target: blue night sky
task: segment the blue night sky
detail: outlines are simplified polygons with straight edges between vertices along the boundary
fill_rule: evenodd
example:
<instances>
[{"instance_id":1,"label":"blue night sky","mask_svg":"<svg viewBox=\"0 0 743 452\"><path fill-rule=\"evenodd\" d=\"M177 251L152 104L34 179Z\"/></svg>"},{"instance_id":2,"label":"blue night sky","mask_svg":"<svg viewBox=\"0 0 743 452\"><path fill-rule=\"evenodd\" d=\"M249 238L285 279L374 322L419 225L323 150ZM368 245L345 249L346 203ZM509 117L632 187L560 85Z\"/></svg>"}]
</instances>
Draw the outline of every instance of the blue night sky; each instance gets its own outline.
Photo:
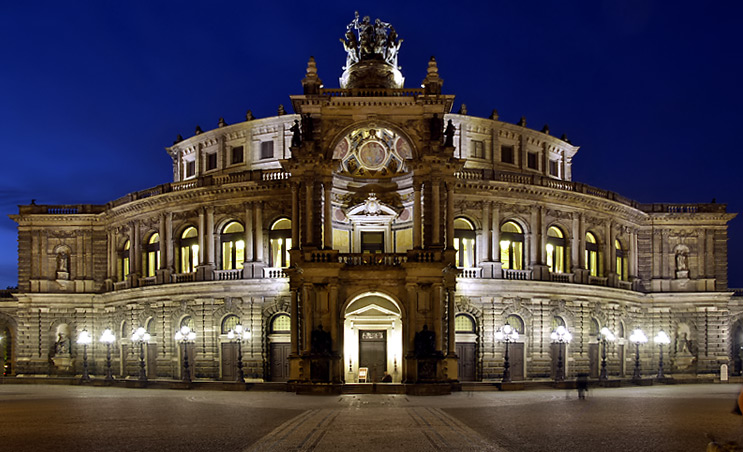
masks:
<instances>
[{"instance_id":1,"label":"blue night sky","mask_svg":"<svg viewBox=\"0 0 743 452\"><path fill-rule=\"evenodd\" d=\"M273 116L281 103L291 112L289 94L299 94L308 56L314 55L325 87L337 87L345 57L340 40L355 11L392 23L404 40L399 61L408 87L419 87L431 54L437 58L446 93L456 94L455 112L464 101L471 115L487 117L495 107L505 122L516 122L525 115L528 127L539 130L546 123L557 137L564 133L581 148L573 163L573 179L643 202L727 202L729 212L743 212L739 176L743 163L739 132L743 119L741 24L743 3L736 1L701 2L619 1L590 0L570 2L494 1L472 2L258 2L172 2L141 1L5 2L0 15L0 40L3 44L3 62L0 68L0 134L6 171L0 183L0 288L17 285L16 225L7 216L35 198L39 204L103 204L131 192L172 181L171 162L164 149L180 134L191 137L197 124L205 130L216 128L220 116L230 123L240 122L249 108L258 117ZM730 286L743 288L743 218L734 219L729 230Z\"/></svg>"}]
</instances>

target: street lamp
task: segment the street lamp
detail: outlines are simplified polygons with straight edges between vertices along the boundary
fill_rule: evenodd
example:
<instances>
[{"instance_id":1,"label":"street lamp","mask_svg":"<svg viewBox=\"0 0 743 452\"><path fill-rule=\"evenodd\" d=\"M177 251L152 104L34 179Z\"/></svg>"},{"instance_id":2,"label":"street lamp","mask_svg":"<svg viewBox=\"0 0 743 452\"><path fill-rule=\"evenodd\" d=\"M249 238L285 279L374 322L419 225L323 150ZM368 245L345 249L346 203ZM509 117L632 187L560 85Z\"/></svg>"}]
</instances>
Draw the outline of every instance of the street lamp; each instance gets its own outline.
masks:
<instances>
[{"instance_id":1,"label":"street lamp","mask_svg":"<svg viewBox=\"0 0 743 452\"><path fill-rule=\"evenodd\" d=\"M657 333L654 339L655 343L659 345L660 352L659 359L659 368L657 376L658 379L662 379L665 378L663 368L663 345L667 345L670 344L670 339L668 335L662 330Z\"/></svg>"},{"instance_id":2,"label":"street lamp","mask_svg":"<svg viewBox=\"0 0 743 452\"><path fill-rule=\"evenodd\" d=\"M106 360L106 372L105 381L113 381L111 366L111 346L115 341L115 336L111 330L107 328L101 335L100 342L106 344L107 351Z\"/></svg>"},{"instance_id":3,"label":"street lamp","mask_svg":"<svg viewBox=\"0 0 743 452\"><path fill-rule=\"evenodd\" d=\"M572 340L572 335L565 326L560 325L551 333L550 337L553 342L558 344L558 358L557 367L555 375L555 381L563 381L565 376L562 350L563 344L568 343Z\"/></svg>"},{"instance_id":4,"label":"street lamp","mask_svg":"<svg viewBox=\"0 0 743 452\"><path fill-rule=\"evenodd\" d=\"M605 381L608 379L606 356L607 340L612 342L616 339L614 334L606 327L603 327L600 332L600 338L603 346L602 351L602 357L601 368L599 378L600 380Z\"/></svg>"},{"instance_id":5,"label":"street lamp","mask_svg":"<svg viewBox=\"0 0 743 452\"><path fill-rule=\"evenodd\" d=\"M237 367L237 371L236 382L244 383L245 382L243 370L242 353L242 340L249 341L252 335L250 329L244 329L241 324L238 324L228 332L228 339L236 341L238 346Z\"/></svg>"},{"instance_id":6,"label":"street lamp","mask_svg":"<svg viewBox=\"0 0 743 452\"><path fill-rule=\"evenodd\" d=\"M506 324L498 331L494 335L496 340L500 342L505 342L504 370L502 382L506 383L511 382L511 378L509 358L509 342L515 342L519 337L519 333L510 325Z\"/></svg>"},{"instance_id":7,"label":"street lamp","mask_svg":"<svg viewBox=\"0 0 743 452\"><path fill-rule=\"evenodd\" d=\"M82 383L90 381L90 377L88 372L87 353L87 347L91 344L92 340L91 335L84 328L80 333L77 339L77 344L82 345L83 347L83 372L80 380Z\"/></svg>"},{"instance_id":8,"label":"street lamp","mask_svg":"<svg viewBox=\"0 0 743 452\"><path fill-rule=\"evenodd\" d=\"M191 330L187 325L183 325L175 334L175 340L180 342L183 346L183 361L182 380L185 382L191 382L191 378L189 369L188 354L188 343L194 341L196 337L196 333Z\"/></svg>"},{"instance_id":9,"label":"street lamp","mask_svg":"<svg viewBox=\"0 0 743 452\"><path fill-rule=\"evenodd\" d=\"M142 327L138 327L134 332L131 338L132 343L139 344L140 352L140 364L139 381L146 382L147 378L145 362L144 345L146 343L148 343L151 337L149 333Z\"/></svg>"},{"instance_id":10,"label":"street lamp","mask_svg":"<svg viewBox=\"0 0 743 452\"><path fill-rule=\"evenodd\" d=\"M636 345L635 369L634 367L633 381L639 381L641 378L640 362L639 349L639 345L646 343L648 339L644 332L640 329L635 329L628 339Z\"/></svg>"}]
</instances>

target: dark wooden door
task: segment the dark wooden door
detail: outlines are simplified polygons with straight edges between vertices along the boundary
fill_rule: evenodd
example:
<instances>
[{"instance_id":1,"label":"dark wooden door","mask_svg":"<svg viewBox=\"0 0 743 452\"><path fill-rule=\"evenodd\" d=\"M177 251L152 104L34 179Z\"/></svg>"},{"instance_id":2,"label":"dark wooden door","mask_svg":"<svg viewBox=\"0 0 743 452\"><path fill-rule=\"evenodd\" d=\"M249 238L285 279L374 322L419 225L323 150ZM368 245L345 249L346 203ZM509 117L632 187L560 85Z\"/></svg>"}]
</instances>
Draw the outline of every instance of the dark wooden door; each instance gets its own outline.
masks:
<instances>
[{"instance_id":1,"label":"dark wooden door","mask_svg":"<svg viewBox=\"0 0 743 452\"><path fill-rule=\"evenodd\" d=\"M509 361L512 381L519 381L524 380L524 343L509 343Z\"/></svg>"},{"instance_id":2,"label":"dark wooden door","mask_svg":"<svg viewBox=\"0 0 743 452\"><path fill-rule=\"evenodd\" d=\"M460 381L474 381L476 377L475 343L456 343L456 353L458 357L458 375Z\"/></svg>"},{"instance_id":3,"label":"dark wooden door","mask_svg":"<svg viewBox=\"0 0 743 452\"><path fill-rule=\"evenodd\" d=\"M598 378L600 370L599 343L590 343L589 346L589 374L591 378Z\"/></svg>"},{"instance_id":4,"label":"dark wooden door","mask_svg":"<svg viewBox=\"0 0 743 452\"><path fill-rule=\"evenodd\" d=\"M550 348L551 354L551 378L555 378L557 373L558 363L561 357L561 362L563 373L563 377L566 378L568 376L566 364L567 360L566 353L566 343L552 343Z\"/></svg>"},{"instance_id":5,"label":"dark wooden door","mask_svg":"<svg viewBox=\"0 0 743 452\"><path fill-rule=\"evenodd\" d=\"M237 374L237 343L226 342L221 344L222 346L222 380L227 381L235 381Z\"/></svg>"},{"instance_id":6,"label":"dark wooden door","mask_svg":"<svg viewBox=\"0 0 743 452\"><path fill-rule=\"evenodd\" d=\"M158 349L157 344L152 343L145 346L146 360L146 370L148 378L157 378L157 351Z\"/></svg>"},{"instance_id":7,"label":"dark wooden door","mask_svg":"<svg viewBox=\"0 0 743 452\"><path fill-rule=\"evenodd\" d=\"M387 369L386 331L378 331L360 330L359 363L359 367L364 367L368 368L368 381L373 382L379 382Z\"/></svg>"},{"instance_id":8,"label":"dark wooden door","mask_svg":"<svg viewBox=\"0 0 743 452\"><path fill-rule=\"evenodd\" d=\"M290 353L290 343L270 343L270 363L271 381L278 382L287 381L289 377L289 362L288 357Z\"/></svg>"}]
</instances>

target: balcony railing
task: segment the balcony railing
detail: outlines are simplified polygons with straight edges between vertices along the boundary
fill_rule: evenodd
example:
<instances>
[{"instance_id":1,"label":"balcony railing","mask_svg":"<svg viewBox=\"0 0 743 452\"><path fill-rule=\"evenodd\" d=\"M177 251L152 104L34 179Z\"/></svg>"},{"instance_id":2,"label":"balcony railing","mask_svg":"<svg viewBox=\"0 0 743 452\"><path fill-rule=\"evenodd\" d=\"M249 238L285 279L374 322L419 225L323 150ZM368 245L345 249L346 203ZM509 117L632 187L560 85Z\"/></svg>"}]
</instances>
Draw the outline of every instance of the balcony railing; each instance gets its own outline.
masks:
<instances>
[{"instance_id":1,"label":"balcony railing","mask_svg":"<svg viewBox=\"0 0 743 452\"><path fill-rule=\"evenodd\" d=\"M407 254L379 253L375 254L369 253L353 253L351 254L341 254L338 256L339 262L349 266L398 266L406 262L407 262Z\"/></svg>"},{"instance_id":2,"label":"balcony railing","mask_svg":"<svg viewBox=\"0 0 743 452\"><path fill-rule=\"evenodd\" d=\"M220 281L233 280L237 280L242 279L242 269L232 269L228 270L214 270L214 279Z\"/></svg>"},{"instance_id":3,"label":"balcony railing","mask_svg":"<svg viewBox=\"0 0 743 452\"><path fill-rule=\"evenodd\" d=\"M196 274L197 273L194 272L190 273L179 273L173 274L171 279L173 283L195 282L196 280Z\"/></svg>"},{"instance_id":4,"label":"balcony railing","mask_svg":"<svg viewBox=\"0 0 743 452\"><path fill-rule=\"evenodd\" d=\"M589 276L589 284L592 285L603 286L607 286L608 284L608 277Z\"/></svg>"},{"instance_id":5,"label":"balcony railing","mask_svg":"<svg viewBox=\"0 0 743 452\"><path fill-rule=\"evenodd\" d=\"M461 271L460 277L463 278L476 278L478 279L482 277L482 268L478 267L475 267L471 268L462 268Z\"/></svg>"},{"instance_id":6,"label":"balcony railing","mask_svg":"<svg viewBox=\"0 0 743 452\"><path fill-rule=\"evenodd\" d=\"M288 278L288 274L286 273L284 268L272 267L265 267L263 270L263 274L264 278Z\"/></svg>"},{"instance_id":7,"label":"balcony railing","mask_svg":"<svg viewBox=\"0 0 743 452\"><path fill-rule=\"evenodd\" d=\"M147 286L154 285L157 283L156 278L155 276L151 276L149 277L145 277L139 278L139 285L142 286Z\"/></svg>"},{"instance_id":8,"label":"balcony railing","mask_svg":"<svg viewBox=\"0 0 743 452\"><path fill-rule=\"evenodd\" d=\"M503 269L503 279L514 280L532 280L532 270L521 270L507 269Z\"/></svg>"},{"instance_id":9,"label":"balcony railing","mask_svg":"<svg viewBox=\"0 0 743 452\"><path fill-rule=\"evenodd\" d=\"M574 275L571 273L562 273L550 272L550 280L554 282L565 283L572 283L574 280Z\"/></svg>"}]
</instances>

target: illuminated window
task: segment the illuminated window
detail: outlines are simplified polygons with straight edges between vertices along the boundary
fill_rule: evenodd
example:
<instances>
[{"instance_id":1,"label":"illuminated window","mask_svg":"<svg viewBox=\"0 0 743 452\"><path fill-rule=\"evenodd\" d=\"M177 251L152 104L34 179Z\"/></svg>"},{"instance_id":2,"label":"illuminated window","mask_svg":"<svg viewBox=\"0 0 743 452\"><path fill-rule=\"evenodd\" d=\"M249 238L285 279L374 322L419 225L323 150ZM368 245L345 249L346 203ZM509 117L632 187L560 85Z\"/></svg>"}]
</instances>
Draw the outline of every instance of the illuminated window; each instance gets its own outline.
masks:
<instances>
[{"instance_id":1,"label":"illuminated window","mask_svg":"<svg viewBox=\"0 0 743 452\"><path fill-rule=\"evenodd\" d=\"M243 146L236 146L238 147L233 147L231 150L231 163L234 164L242 163L244 159L244 155Z\"/></svg>"},{"instance_id":2,"label":"illuminated window","mask_svg":"<svg viewBox=\"0 0 743 452\"><path fill-rule=\"evenodd\" d=\"M271 323L271 327L270 329L272 333L286 333L291 331L291 325L290 316L286 314L279 314L274 317Z\"/></svg>"},{"instance_id":3,"label":"illuminated window","mask_svg":"<svg viewBox=\"0 0 743 452\"><path fill-rule=\"evenodd\" d=\"M196 228L192 227L188 227L182 232L179 244L180 256L180 260L179 273L192 273L199 264L198 258L199 258L198 232Z\"/></svg>"},{"instance_id":4,"label":"illuminated window","mask_svg":"<svg viewBox=\"0 0 743 452\"><path fill-rule=\"evenodd\" d=\"M384 232L380 231L361 231L361 253L384 253Z\"/></svg>"},{"instance_id":5,"label":"illuminated window","mask_svg":"<svg viewBox=\"0 0 743 452\"><path fill-rule=\"evenodd\" d=\"M286 218L281 218L273 223L269 232L270 256L270 265L273 267L280 267L284 268L288 267L290 263L289 258L289 251L292 247L291 230L291 221Z\"/></svg>"},{"instance_id":6,"label":"illuminated window","mask_svg":"<svg viewBox=\"0 0 743 452\"><path fill-rule=\"evenodd\" d=\"M500 245L500 251L502 266L503 269L509 269L522 270L524 267L524 236L523 231L519 225L512 221L508 221L501 226Z\"/></svg>"},{"instance_id":7,"label":"illuminated window","mask_svg":"<svg viewBox=\"0 0 743 452\"><path fill-rule=\"evenodd\" d=\"M193 319L191 316L187 316L182 319L181 320L180 324L179 329L185 326L190 327L191 331L195 331L195 324Z\"/></svg>"},{"instance_id":8,"label":"illuminated window","mask_svg":"<svg viewBox=\"0 0 743 452\"><path fill-rule=\"evenodd\" d=\"M566 327L564 326L566 326L565 322L563 318L559 316L553 316L552 323L552 330L554 330L560 326Z\"/></svg>"},{"instance_id":9,"label":"illuminated window","mask_svg":"<svg viewBox=\"0 0 743 452\"><path fill-rule=\"evenodd\" d=\"M222 252L222 270L242 269L245 258L245 235L243 226L238 222L232 221L223 228L221 236Z\"/></svg>"},{"instance_id":10,"label":"illuminated window","mask_svg":"<svg viewBox=\"0 0 743 452\"><path fill-rule=\"evenodd\" d=\"M521 317L514 314L512 314L507 316L505 324L511 326L514 330L520 334L524 334L524 323Z\"/></svg>"},{"instance_id":11,"label":"illuminated window","mask_svg":"<svg viewBox=\"0 0 743 452\"><path fill-rule=\"evenodd\" d=\"M627 280L627 260L625 256L625 252L620 241L617 239L615 242L616 266L616 271L618 276L620 280L625 281Z\"/></svg>"},{"instance_id":12,"label":"illuminated window","mask_svg":"<svg viewBox=\"0 0 743 452\"><path fill-rule=\"evenodd\" d=\"M236 315L232 314L225 317L222 322L221 331L222 334L227 334L230 330L234 330L236 325L240 323L240 318Z\"/></svg>"},{"instance_id":13,"label":"illuminated window","mask_svg":"<svg viewBox=\"0 0 743 452\"><path fill-rule=\"evenodd\" d=\"M147 277L155 276L156 270L160 268L160 238L158 233L153 233L148 240L145 251L145 267L144 272Z\"/></svg>"},{"instance_id":14,"label":"illuminated window","mask_svg":"<svg viewBox=\"0 0 743 452\"><path fill-rule=\"evenodd\" d=\"M599 245L597 240L594 234L590 232L587 232L586 235L585 254L586 268L591 276L599 276Z\"/></svg>"},{"instance_id":15,"label":"illuminated window","mask_svg":"<svg viewBox=\"0 0 743 452\"><path fill-rule=\"evenodd\" d=\"M565 256L566 242L563 232L556 226L552 226L547 230L546 253L546 264L549 268L549 271L555 273L566 273L566 260Z\"/></svg>"},{"instance_id":16,"label":"illuminated window","mask_svg":"<svg viewBox=\"0 0 743 452\"><path fill-rule=\"evenodd\" d=\"M475 267L475 255L476 234L473 226L471 222L463 218L454 218L454 247L456 251L455 260L456 267L463 268Z\"/></svg>"},{"instance_id":17,"label":"illuminated window","mask_svg":"<svg viewBox=\"0 0 743 452\"><path fill-rule=\"evenodd\" d=\"M455 318L455 331L462 333L475 333L475 324L473 320L469 315L463 314L458 314Z\"/></svg>"},{"instance_id":18,"label":"illuminated window","mask_svg":"<svg viewBox=\"0 0 743 452\"><path fill-rule=\"evenodd\" d=\"M118 276L120 281L125 280L130 273L130 242L131 241L127 240L119 253L118 272Z\"/></svg>"}]
</instances>

